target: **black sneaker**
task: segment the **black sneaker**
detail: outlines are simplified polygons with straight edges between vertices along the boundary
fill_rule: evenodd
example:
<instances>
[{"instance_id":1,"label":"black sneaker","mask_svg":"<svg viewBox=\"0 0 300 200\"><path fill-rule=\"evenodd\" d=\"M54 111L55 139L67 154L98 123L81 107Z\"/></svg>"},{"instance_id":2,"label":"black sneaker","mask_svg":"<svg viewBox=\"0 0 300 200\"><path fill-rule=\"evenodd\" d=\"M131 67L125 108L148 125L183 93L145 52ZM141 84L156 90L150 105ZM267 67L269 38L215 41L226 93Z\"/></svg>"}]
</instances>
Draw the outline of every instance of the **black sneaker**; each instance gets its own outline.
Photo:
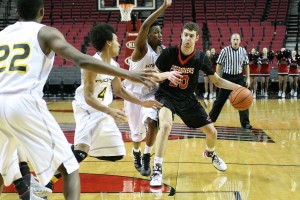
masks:
<instances>
[{"instance_id":1,"label":"black sneaker","mask_svg":"<svg viewBox=\"0 0 300 200\"><path fill-rule=\"evenodd\" d=\"M252 126L250 124L246 124L242 126L244 127L242 128L247 129L252 129Z\"/></svg>"},{"instance_id":2,"label":"black sneaker","mask_svg":"<svg viewBox=\"0 0 300 200\"><path fill-rule=\"evenodd\" d=\"M140 175L146 176L150 176L151 172L150 163L151 159L150 157L150 153L146 153L148 154L144 154L141 161L142 163L140 164L142 164L140 173L142 174Z\"/></svg>"},{"instance_id":3,"label":"black sneaker","mask_svg":"<svg viewBox=\"0 0 300 200\"><path fill-rule=\"evenodd\" d=\"M140 151L138 152L133 151L134 163L134 167L135 165L136 170L140 172L141 168L141 152Z\"/></svg>"}]
</instances>

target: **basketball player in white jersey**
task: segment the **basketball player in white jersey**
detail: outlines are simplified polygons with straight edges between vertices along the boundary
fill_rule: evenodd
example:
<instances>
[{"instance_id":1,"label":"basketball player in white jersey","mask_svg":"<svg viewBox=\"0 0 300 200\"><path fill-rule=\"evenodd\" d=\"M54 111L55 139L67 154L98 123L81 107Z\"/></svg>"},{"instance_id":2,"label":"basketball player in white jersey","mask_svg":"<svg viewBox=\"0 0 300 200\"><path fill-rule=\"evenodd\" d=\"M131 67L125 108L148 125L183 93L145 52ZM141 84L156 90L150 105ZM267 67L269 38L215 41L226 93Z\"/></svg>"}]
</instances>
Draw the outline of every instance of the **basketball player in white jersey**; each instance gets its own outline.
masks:
<instances>
[{"instance_id":1,"label":"basketball player in white jersey","mask_svg":"<svg viewBox=\"0 0 300 200\"><path fill-rule=\"evenodd\" d=\"M133 142L133 147L134 165L137 171L138 171L144 176L148 176L151 174L150 161L150 154L156 137L158 116L157 110L150 108L144 108L139 105L126 101L124 103L125 112L128 118L128 121L131 133L131 137ZM161 7L159 8L146 19L142 25L135 41L135 47L131 56L132 58L129 70L132 71L144 69L155 69L155 62L164 47L161 45L162 39L161 27L155 21L171 4L172 0L165 0ZM151 90L140 84L131 83L125 80L123 85L137 97L144 100L151 99L155 99L154 95L157 89L158 85ZM146 136L146 142L143 156L141 156L141 149L140 151L141 142ZM177 74L163 74L171 81L171 76L175 76ZM166 76L170 75L170 77Z\"/></svg>"},{"instance_id":2,"label":"basketball player in white jersey","mask_svg":"<svg viewBox=\"0 0 300 200\"><path fill-rule=\"evenodd\" d=\"M0 32L0 135L0 189L5 183L8 187L13 181L21 200L35 199L23 180L18 166L17 145L22 147L36 174L41 184L46 185L57 170L64 176L64 195L65 199L75 200L79 199L80 193L80 181L78 171L79 165L72 152L71 149L65 148L68 143L58 124L48 110L46 103L42 98L42 90L50 72L53 64L55 53L73 62L78 66L87 70L128 78L133 81L143 82L148 85L147 81L154 82L150 79L155 75L145 72L129 72L125 70L113 68L109 65L87 55L83 54L71 45L67 43L62 34L57 29L40 24L44 14L43 0L17 0L17 12L20 21L6 28Z\"/></svg>"},{"instance_id":3,"label":"basketball player in white jersey","mask_svg":"<svg viewBox=\"0 0 300 200\"><path fill-rule=\"evenodd\" d=\"M125 148L121 133L116 125L115 121L120 122L126 120L125 114L120 110L109 106L113 100L113 92L117 96L139 105L150 108L153 107L161 107L162 105L155 100L141 100L128 93L122 86L120 78L114 76L99 74L85 70L82 70L82 84L76 91L73 103L73 107L76 124L75 137L75 149L74 153L79 163L89 154L91 156L101 160L116 161L122 159L125 154ZM112 58L118 56L120 48L115 31L111 25L103 23L94 27L91 32L91 42L93 46L98 52L93 57L111 65L116 68L120 68L119 64Z\"/></svg>"}]
</instances>

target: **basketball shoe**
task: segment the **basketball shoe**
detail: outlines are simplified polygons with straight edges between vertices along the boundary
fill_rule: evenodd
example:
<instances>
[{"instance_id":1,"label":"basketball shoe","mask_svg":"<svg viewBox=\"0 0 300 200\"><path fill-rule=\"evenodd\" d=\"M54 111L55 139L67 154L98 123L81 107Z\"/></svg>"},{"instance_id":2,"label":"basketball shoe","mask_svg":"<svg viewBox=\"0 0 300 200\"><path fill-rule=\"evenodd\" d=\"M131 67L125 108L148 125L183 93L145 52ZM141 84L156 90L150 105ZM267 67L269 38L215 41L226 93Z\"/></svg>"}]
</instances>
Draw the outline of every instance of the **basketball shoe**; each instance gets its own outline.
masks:
<instances>
[{"instance_id":1,"label":"basketball shoe","mask_svg":"<svg viewBox=\"0 0 300 200\"><path fill-rule=\"evenodd\" d=\"M141 168L141 151L137 152L133 151L134 163L134 167L135 165L136 170L140 172Z\"/></svg>"},{"instance_id":2,"label":"basketball shoe","mask_svg":"<svg viewBox=\"0 0 300 200\"><path fill-rule=\"evenodd\" d=\"M39 184L39 183L31 174L30 186L30 190L35 194L41 195L45 195L49 193L52 193L52 190L49 188L43 186Z\"/></svg>"},{"instance_id":3,"label":"basketball shoe","mask_svg":"<svg viewBox=\"0 0 300 200\"><path fill-rule=\"evenodd\" d=\"M212 163L216 169L218 169L220 171L225 171L227 170L227 166L225 162L219 157L217 156L215 152L208 152L206 149L203 154L204 159L205 158L209 158L208 157L212 158Z\"/></svg>"},{"instance_id":4,"label":"basketball shoe","mask_svg":"<svg viewBox=\"0 0 300 200\"><path fill-rule=\"evenodd\" d=\"M141 175L145 176L149 176L151 173L150 162L151 160L150 153L146 153L148 154L144 154L141 160L141 167L140 171Z\"/></svg>"},{"instance_id":5,"label":"basketball shoe","mask_svg":"<svg viewBox=\"0 0 300 200\"><path fill-rule=\"evenodd\" d=\"M27 200L28 198L28 196L30 200L45 200L45 198L40 197L36 196L33 192L28 190L28 192L24 193L26 194L21 195L19 200ZM28 195L29 192L29 197Z\"/></svg>"},{"instance_id":6,"label":"basketball shoe","mask_svg":"<svg viewBox=\"0 0 300 200\"><path fill-rule=\"evenodd\" d=\"M157 186L162 186L162 168L161 164L155 164L153 167L153 172L151 177L150 186L159 187Z\"/></svg>"}]
</instances>

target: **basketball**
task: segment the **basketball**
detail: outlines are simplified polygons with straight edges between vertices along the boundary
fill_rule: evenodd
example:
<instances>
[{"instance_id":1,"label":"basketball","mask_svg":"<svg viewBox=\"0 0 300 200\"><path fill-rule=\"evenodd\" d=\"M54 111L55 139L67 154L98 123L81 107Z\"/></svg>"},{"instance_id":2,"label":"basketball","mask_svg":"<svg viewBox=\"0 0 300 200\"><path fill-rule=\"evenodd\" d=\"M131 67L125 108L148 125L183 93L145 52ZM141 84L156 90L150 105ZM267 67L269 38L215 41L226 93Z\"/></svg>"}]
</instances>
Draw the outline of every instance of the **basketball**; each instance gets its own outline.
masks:
<instances>
[{"instance_id":1,"label":"basketball","mask_svg":"<svg viewBox=\"0 0 300 200\"><path fill-rule=\"evenodd\" d=\"M229 97L231 105L236 109L240 111L242 111L248 109L251 105L253 101L253 99L252 92L248 89L244 87L239 87L231 92L230 97Z\"/></svg>"}]
</instances>

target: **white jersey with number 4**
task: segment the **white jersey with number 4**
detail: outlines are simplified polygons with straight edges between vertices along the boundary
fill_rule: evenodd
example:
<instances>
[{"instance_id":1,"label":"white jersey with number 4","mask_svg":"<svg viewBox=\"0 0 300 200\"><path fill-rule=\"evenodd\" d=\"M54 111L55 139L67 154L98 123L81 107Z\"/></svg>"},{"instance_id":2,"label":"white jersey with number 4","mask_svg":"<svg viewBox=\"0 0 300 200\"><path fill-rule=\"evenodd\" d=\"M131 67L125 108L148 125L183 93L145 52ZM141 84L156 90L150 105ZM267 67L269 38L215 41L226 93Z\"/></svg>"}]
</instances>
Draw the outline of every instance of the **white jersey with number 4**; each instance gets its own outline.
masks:
<instances>
[{"instance_id":1,"label":"white jersey with number 4","mask_svg":"<svg viewBox=\"0 0 300 200\"><path fill-rule=\"evenodd\" d=\"M116 77L114 76L107 75L101 74L97 74L95 81L95 85L94 92L93 96L97 98L102 104L107 106L112 103L113 99L113 94L112 90L111 81ZM76 90L75 96L76 104L76 105L81 107L85 109L91 108L86 102L84 96L84 91L83 70L82 72L82 79L81 84ZM117 62L112 59L111 59L110 63L111 65L116 67L118 66ZM102 59L99 53L97 53L92 57L102 60Z\"/></svg>"},{"instance_id":2,"label":"white jersey with number 4","mask_svg":"<svg viewBox=\"0 0 300 200\"><path fill-rule=\"evenodd\" d=\"M90 148L88 154L93 157L110 156L124 156L126 152L123 140L122 139L122 135L117 126L113 118L109 115L105 113L101 112L90 106L86 102L84 98L84 81L82 80L81 86L76 90L75 99L72 104L76 123L76 127L74 141L74 145L83 144L87 144ZM94 96L104 105L108 106L113 100L111 81L116 77L102 74L97 74L95 81ZM110 64L116 67L119 65L111 58ZM94 57L102 61L101 54L96 53Z\"/></svg>"}]
</instances>

